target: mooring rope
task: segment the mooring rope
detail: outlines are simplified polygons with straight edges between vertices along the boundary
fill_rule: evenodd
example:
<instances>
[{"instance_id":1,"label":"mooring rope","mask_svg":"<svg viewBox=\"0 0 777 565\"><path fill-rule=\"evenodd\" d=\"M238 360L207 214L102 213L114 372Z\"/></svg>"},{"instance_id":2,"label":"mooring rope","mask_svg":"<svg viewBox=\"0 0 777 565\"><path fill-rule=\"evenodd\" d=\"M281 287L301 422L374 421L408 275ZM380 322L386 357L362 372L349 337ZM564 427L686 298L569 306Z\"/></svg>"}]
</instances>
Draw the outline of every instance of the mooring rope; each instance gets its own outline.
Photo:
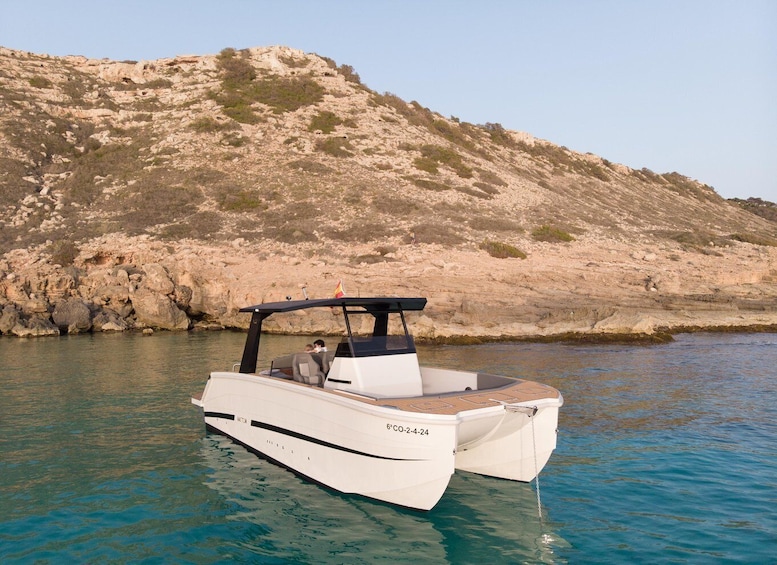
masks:
<instances>
[{"instance_id":1,"label":"mooring rope","mask_svg":"<svg viewBox=\"0 0 777 565\"><path fill-rule=\"evenodd\" d=\"M542 523L542 517L541 502L539 478L539 472L537 460L536 439L534 420L536 413L537 408L535 406L535 412L530 416L531 420L532 429L533 447L534 456L535 474L535 485L537 502L538 512L540 523Z\"/></svg>"},{"instance_id":2,"label":"mooring rope","mask_svg":"<svg viewBox=\"0 0 777 565\"><path fill-rule=\"evenodd\" d=\"M490 399L495 402L498 402L504 406L505 410L515 412L523 412L530 418L532 430L533 449L535 472L535 484L539 521L542 523L541 499L540 492L538 463L536 441L536 434L534 422L534 418L538 411L538 406L521 406L494 399Z\"/></svg>"}]
</instances>

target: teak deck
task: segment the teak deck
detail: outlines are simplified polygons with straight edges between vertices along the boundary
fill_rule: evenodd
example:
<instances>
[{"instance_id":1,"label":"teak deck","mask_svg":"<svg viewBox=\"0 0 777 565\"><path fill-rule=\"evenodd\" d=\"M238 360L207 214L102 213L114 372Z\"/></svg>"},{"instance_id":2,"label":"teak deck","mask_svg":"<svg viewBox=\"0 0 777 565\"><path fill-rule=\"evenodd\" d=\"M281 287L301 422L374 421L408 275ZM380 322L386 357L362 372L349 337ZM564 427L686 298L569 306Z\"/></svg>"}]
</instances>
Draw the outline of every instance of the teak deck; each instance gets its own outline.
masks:
<instances>
[{"instance_id":1,"label":"teak deck","mask_svg":"<svg viewBox=\"0 0 777 565\"><path fill-rule=\"evenodd\" d=\"M445 415L452 415L464 411L495 406L501 404L510 404L550 398L558 398L560 394L556 389L540 383L516 379L516 383L491 389L463 391L450 393L426 395L419 397L385 397L377 398L364 395L354 392L323 388L283 378L260 375L255 375L260 378L277 379L286 381L302 387L315 388L324 392L349 398L373 405L395 408L403 411Z\"/></svg>"}]
</instances>

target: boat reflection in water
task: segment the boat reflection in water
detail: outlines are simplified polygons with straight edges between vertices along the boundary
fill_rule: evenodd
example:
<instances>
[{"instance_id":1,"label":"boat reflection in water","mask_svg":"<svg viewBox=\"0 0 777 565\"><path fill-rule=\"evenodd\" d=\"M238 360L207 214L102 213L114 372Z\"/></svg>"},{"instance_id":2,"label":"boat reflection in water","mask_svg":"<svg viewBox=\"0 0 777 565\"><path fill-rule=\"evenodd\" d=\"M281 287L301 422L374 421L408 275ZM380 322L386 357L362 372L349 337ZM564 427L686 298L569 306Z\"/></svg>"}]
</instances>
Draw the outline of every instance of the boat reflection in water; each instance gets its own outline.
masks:
<instances>
[{"instance_id":1,"label":"boat reflection in water","mask_svg":"<svg viewBox=\"0 0 777 565\"><path fill-rule=\"evenodd\" d=\"M532 486L509 481L498 481L473 474L454 475L447 494L431 512L420 512L369 500L359 496L343 495L308 483L291 472L255 456L221 435L212 434L203 438L200 452L207 469L207 485L223 499L224 519L241 526L240 551L251 557L262 556L280 562L319 563L330 562L378 562L481 563L497 561L544 563L555 563L554 549L566 545L550 527L538 518L536 496Z\"/></svg>"}]
</instances>

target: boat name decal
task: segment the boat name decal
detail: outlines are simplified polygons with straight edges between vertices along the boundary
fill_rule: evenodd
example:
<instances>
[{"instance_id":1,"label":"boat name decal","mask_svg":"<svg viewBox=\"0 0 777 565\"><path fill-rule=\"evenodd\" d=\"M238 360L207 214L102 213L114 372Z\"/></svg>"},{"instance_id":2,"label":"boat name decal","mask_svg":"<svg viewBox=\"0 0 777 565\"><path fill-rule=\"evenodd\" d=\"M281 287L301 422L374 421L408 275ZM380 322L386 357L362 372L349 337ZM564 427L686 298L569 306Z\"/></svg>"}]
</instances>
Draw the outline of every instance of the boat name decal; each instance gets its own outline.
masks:
<instances>
[{"instance_id":1,"label":"boat name decal","mask_svg":"<svg viewBox=\"0 0 777 565\"><path fill-rule=\"evenodd\" d=\"M402 433L408 434L412 434L424 436L424 435L429 436L429 428L420 428L400 425L398 424L386 423L387 430Z\"/></svg>"},{"instance_id":2,"label":"boat name decal","mask_svg":"<svg viewBox=\"0 0 777 565\"><path fill-rule=\"evenodd\" d=\"M310 442L321 446L362 456L380 459L399 461L415 461L424 459L413 459L389 457L360 451L332 443L270 424L252 420L250 426L282 434L291 437Z\"/></svg>"}]
</instances>

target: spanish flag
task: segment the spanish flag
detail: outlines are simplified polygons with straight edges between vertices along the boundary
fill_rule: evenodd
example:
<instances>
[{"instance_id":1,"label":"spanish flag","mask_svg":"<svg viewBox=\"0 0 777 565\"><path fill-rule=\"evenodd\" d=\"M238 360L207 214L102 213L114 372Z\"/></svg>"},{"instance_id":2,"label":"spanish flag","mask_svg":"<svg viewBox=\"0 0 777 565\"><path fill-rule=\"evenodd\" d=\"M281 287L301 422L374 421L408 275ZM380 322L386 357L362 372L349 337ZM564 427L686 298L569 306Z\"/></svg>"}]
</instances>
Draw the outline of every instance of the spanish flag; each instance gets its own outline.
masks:
<instances>
[{"instance_id":1,"label":"spanish flag","mask_svg":"<svg viewBox=\"0 0 777 565\"><path fill-rule=\"evenodd\" d=\"M342 283L341 279L337 285L334 293L334 297L337 298L341 298L345 296L345 292Z\"/></svg>"}]
</instances>

